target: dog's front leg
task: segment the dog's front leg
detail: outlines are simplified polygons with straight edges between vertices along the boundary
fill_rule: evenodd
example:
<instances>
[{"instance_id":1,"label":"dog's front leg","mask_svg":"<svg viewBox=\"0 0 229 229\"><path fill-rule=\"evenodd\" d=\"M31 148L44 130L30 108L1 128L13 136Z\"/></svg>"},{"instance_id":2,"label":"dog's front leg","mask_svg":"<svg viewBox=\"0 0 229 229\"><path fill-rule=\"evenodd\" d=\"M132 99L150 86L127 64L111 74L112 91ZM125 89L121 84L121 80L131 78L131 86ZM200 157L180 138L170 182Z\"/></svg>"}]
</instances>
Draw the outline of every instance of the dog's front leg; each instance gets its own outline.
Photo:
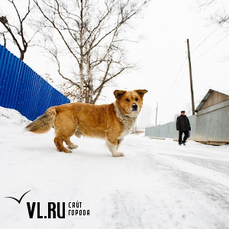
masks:
<instances>
[{"instance_id":1,"label":"dog's front leg","mask_svg":"<svg viewBox=\"0 0 229 229\"><path fill-rule=\"evenodd\" d=\"M123 140L124 139L118 139L117 142L117 149L118 149L120 145Z\"/></svg>"},{"instance_id":2,"label":"dog's front leg","mask_svg":"<svg viewBox=\"0 0 229 229\"><path fill-rule=\"evenodd\" d=\"M118 152L118 144L119 146L118 141L117 142L116 140L117 144L112 144L107 138L106 142L108 147L111 152L113 157L122 157L125 155L122 153Z\"/></svg>"}]
</instances>

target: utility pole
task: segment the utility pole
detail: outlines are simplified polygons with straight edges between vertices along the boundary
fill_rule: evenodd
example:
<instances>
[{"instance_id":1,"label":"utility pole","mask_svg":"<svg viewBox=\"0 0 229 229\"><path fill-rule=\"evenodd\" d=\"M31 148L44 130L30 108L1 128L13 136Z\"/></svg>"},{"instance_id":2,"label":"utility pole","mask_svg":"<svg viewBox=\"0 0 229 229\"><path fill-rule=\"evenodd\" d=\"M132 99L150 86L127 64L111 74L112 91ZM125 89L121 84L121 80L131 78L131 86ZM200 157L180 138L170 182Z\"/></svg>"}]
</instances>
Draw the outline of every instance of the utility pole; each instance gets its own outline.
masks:
<instances>
[{"instance_id":1,"label":"utility pole","mask_svg":"<svg viewBox=\"0 0 229 229\"><path fill-rule=\"evenodd\" d=\"M158 114L158 102L157 104L156 110L155 123L155 128L157 126L157 122Z\"/></svg>"},{"instance_id":2,"label":"utility pole","mask_svg":"<svg viewBox=\"0 0 229 229\"><path fill-rule=\"evenodd\" d=\"M190 82L191 95L192 109L192 115L195 115L195 111L194 98L193 86L192 73L191 61L190 52L189 39L187 39L187 43L188 55L189 68Z\"/></svg>"}]
</instances>

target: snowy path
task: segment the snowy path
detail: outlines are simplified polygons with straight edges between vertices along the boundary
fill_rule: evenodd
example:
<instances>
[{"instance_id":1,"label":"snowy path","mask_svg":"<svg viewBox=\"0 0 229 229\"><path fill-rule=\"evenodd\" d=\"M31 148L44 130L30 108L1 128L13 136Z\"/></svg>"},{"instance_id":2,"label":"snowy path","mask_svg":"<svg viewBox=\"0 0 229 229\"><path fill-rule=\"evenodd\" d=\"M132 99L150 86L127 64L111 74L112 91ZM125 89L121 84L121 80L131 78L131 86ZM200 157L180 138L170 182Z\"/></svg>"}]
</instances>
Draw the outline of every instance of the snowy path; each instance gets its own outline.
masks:
<instances>
[{"instance_id":1,"label":"snowy path","mask_svg":"<svg viewBox=\"0 0 229 229\"><path fill-rule=\"evenodd\" d=\"M1 228L40 228L59 229L63 228L98 229L124 229L128 228L159 229L171 229L175 228L182 229L225 229L229 227L229 146L216 147L203 145L191 141L185 146L180 146L172 140L153 140L146 137L131 135L125 138L119 150L125 154L125 158L112 158L103 140L82 138L77 140L74 136L72 140L80 146L71 154L57 152L53 142L53 130L46 134L38 135L22 131L26 123L21 121L21 116L11 110L0 108L0 115L0 182L1 186L0 193L0 222ZM29 218L26 202L40 202L40 214L46 216L48 202L65 202L67 215L63 219L39 219L36 212L33 219ZM81 209L90 209L90 216L68 215L69 202L82 202ZM9 195L19 199L27 190L31 190L19 205L15 200L4 198Z\"/></svg>"}]
</instances>

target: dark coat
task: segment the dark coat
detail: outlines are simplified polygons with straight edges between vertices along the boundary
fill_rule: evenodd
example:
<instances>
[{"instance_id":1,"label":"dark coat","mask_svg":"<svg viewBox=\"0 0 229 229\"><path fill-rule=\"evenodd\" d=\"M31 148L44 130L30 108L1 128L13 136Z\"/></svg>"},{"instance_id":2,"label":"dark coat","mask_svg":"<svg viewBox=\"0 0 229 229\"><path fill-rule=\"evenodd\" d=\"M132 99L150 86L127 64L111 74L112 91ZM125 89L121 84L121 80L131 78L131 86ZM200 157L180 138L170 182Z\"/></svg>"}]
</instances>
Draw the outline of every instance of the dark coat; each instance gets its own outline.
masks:
<instances>
[{"instance_id":1,"label":"dark coat","mask_svg":"<svg viewBox=\"0 0 229 229\"><path fill-rule=\"evenodd\" d=\"M191 128L189 120L187 116L185 116L181 115L177 117L176 125L176 129L180 131L186 131L191 130Z\"/></svg>"}]
</instances>

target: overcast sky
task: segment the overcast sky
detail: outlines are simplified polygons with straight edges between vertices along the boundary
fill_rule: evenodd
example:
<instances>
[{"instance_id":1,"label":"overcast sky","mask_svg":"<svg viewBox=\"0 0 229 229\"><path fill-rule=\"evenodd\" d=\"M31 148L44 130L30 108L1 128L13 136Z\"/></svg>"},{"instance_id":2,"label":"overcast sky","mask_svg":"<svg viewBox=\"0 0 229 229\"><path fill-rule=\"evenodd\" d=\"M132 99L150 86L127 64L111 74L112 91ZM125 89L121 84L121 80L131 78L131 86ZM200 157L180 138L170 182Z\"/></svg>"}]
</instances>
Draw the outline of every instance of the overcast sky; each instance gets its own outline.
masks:
<instances>
[{"instance_id":1,"label":"overcast sky","mask_svg":"<svg viewBox=\"0 0 229 229\"><path fill-rule=\"evenodd\" d=\"M149 124L154 124L156 107L158 102L158 123L161 124L172 121L184 108L189 116L191 113L191 102L186 40L190 39L191 56L192 64L195 106L195 108L210 88L229 93L229 28L219 26L210 20L210 13L217 9L217 5L210 11L201 11L198 7L197 0L188 1L180 0L152 0L148 7L144 10L143 14L134 24L134 30L130 31L129 35L132 39L141 37L140 42L128 44L128 58L132 61L137 63L137 71L124 74L115 80L113 87L106 87L105 92L106 98L100 103L109 103L114 100L113 93L113 89L146 89L150 92L145 95L145 105L146 109L143 115ZM35 48L31 48L26 55L24 62L41 75L49 71L58 83L58 75L55 70L50 67L50 63L41 53L37 53ZM225 3L229 0L221 0Z\"/></svg>"}]
</instances>

